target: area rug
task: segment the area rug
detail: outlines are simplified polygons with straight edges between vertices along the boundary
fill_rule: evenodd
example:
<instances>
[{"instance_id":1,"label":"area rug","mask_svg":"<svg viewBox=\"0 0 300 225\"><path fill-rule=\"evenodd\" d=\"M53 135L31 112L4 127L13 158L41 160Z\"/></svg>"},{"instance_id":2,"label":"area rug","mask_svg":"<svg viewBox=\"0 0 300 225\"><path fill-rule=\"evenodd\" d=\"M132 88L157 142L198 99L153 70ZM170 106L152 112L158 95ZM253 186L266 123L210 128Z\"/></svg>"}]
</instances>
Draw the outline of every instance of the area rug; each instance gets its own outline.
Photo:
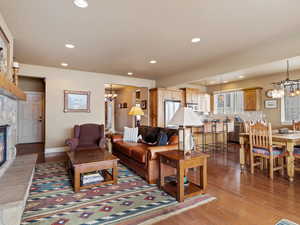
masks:
<instances>
[{"instance_id":1,"label":"area rug","mask_svg":"<svg viewBox=\"0 0 300 225\"><path fill-rule=\"evenodd\" d=\"M286 219L284 219L280 220L277 224L276 222L276 225L300 225L298 224L293 222Z\"/></svg>"},{"instance_id":2,"label":"area rug","mask_svg":"<svg viewBox=\"0 0 300 225\"><path fill-rule=\"evenodd\" d=\"M110 224L122 224L127 225L144 223L149 224L165 218L169 215L173 215L183 211L209 202L216 198L208 194L189 199L182 203L178 203L175 199L160 189L155 185L150 185L140 177L123 165L119 165L119 177L117 185L106 185L82 190L78 193L74 193L70 182L71 181L66 169L64 163L46 163L37 165L31 188L29 197L23 214L22 225L30 224L33 225L91 225Z\"/></svg>"}]
</instances>

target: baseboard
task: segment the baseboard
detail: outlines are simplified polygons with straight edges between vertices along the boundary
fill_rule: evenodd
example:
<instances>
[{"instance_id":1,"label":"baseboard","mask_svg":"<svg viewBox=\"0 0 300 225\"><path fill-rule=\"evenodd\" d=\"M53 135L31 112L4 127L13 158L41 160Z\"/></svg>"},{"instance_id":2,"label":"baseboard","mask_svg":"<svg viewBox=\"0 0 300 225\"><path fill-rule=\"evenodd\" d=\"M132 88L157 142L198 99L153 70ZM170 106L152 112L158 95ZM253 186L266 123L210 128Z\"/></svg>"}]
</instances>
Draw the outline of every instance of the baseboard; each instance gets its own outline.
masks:
<instances>
[{"instance_id":1,"label":"baseboard","mask_svg":"<svg viewBox=\"0 0 300 225\"><path fill-rule=\"evenodd\" d=\"M63 147L59 147L49 148L45 148L45 155L49 154L58 153L65 152L69 150L69 148L65 146Z\"/></svg>"}]
</instances>

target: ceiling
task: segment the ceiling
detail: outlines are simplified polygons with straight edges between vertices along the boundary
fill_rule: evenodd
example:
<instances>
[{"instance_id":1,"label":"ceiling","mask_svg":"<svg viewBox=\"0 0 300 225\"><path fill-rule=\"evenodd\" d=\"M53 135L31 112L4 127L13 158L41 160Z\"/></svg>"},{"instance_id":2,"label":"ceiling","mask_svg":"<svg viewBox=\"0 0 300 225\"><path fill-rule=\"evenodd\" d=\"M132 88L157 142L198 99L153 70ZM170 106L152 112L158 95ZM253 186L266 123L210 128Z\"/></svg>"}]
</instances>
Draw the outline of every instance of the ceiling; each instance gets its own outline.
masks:
<instances>
[{"instance_id":1,"label":"ceiling","mask_svg":"<svg viewBox=\"0 0 300 225\"><path fill-rule=\"evenodd\" d=\"M201 65L237 52L243 51L278 36L288 36L299 29L300 23L300 1L296 0L283 1L279 0L266 1L256 0L232 0L227 2L218 0L190 0L186 1L162 0L145 1L137 0L108 1L98 0L89 0L89 8L81 9L73 5L72 0L28 0L24 1L16 0L0 0L0 7L1 12L15 38L15 58L22 63L59 67L62 62L68 63L70 69L124 75L133 71L133 76L154 79L158 79L165 76L171 76L177 73L194 69ZM195 37L201 37L201 42L192 45L191 39ZM63 46L68 43L76 45L76 49L68 49ZM148 64L151 59L157 60L158 64Z\"/></svg>"},{"instance_id":2,"label":"ceiling","mask_svg":"<svg viewBox=\"0 0 300 225\"><path fill-rule=\"evenodd\" d=\"M221 74L214 76L212 76L202 79L198 81L192 82L189 84L207 86L223 83L226 82L230 82L244 79L248 79L260 76L268 75L278 73L286 72L287 70L287 61L288 59L289 63L290 78L293 79L293 75L292 71L299 70L300 68L300 56L299 56L291 58L277 61L275 61L271 63L260 65L246 69L241 70L233 72Z\"/></svg>"}]
</instances>

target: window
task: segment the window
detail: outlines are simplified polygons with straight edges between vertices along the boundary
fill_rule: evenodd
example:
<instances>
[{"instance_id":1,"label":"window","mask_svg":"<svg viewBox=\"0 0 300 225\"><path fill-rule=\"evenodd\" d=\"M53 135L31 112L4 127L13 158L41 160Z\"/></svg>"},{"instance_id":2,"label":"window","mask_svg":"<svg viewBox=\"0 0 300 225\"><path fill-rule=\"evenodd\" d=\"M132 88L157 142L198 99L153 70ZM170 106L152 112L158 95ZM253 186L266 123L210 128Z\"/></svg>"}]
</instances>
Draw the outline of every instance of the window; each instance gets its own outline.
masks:
<instances>
[{"instance_id":1,"label":"window","mask_svg":"<svg viewBox=\"0 0 300 225\"><path fill-rule=\"evenodd\" d=\"M293 121L294 120L299 121L300 119L300 96L285 96L282 98L281 111L281 118L282 122L287 122L289 123Z\"/></svg>"},{"instance_id":2,"label":"window","mask_svg":"<svg viewBox=\"0 0 300 225\"><path fill-rule=\"evenodd\" d=\"M214 113L217 114L235 114L240 113L244 111L244 95L243 91L232 91L228 92L223 92L214 94Z\"/></svg>"}]
</instances>

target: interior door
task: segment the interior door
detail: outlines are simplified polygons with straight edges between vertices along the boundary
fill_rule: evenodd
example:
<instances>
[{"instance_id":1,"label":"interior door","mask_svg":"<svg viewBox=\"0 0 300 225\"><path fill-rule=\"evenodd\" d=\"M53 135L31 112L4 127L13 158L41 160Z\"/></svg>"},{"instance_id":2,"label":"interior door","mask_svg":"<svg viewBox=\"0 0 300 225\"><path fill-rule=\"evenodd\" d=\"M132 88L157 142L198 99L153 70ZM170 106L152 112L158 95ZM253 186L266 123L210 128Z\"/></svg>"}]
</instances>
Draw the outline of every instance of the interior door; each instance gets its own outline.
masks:
<instances>
[{"instance_id":1,"label":"interior door","mask_svg":"<svg viewBox=\"0 0 300 225\"><path fill-rule=\"evenodd\" d=\"M18 120L18 126L19 124L18 133L18 143L29 143L44 142L44 93L40 92L26 92L27 96L27 101L19 101Z\"/></svg>"}]
</instances>

